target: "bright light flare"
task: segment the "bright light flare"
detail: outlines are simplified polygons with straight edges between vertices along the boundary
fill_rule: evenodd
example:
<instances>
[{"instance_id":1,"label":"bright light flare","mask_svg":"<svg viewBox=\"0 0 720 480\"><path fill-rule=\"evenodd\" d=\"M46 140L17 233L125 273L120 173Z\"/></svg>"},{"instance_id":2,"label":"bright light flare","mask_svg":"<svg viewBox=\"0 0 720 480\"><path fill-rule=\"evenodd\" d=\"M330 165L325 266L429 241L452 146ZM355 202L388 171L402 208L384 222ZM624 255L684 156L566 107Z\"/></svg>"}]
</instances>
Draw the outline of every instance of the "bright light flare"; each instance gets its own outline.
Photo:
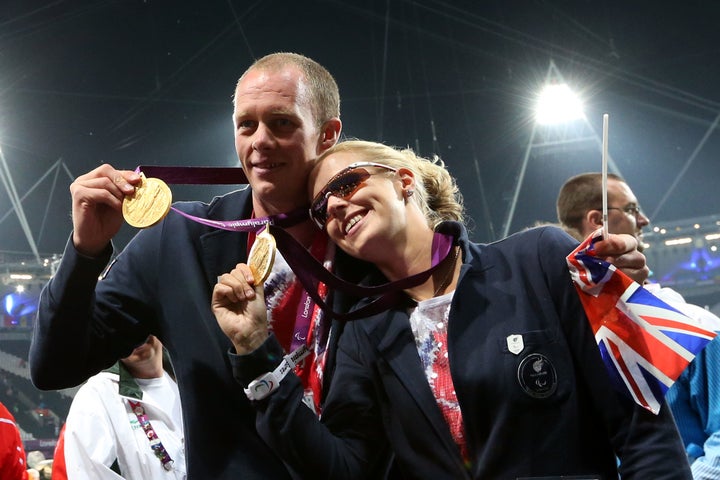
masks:
<instances>
[{"instance_id":1,"label":"bright light flare","mask_svg":"<svg viewBox=\"0 0 720 480\"><path fill-rule=\"evenodd\" d=\"M539 96L536 108L536 123L543 125L554 125L584 118L582 99L571 90L567 84L552 84L544 87Z\"/></svg>"}]
</instances>

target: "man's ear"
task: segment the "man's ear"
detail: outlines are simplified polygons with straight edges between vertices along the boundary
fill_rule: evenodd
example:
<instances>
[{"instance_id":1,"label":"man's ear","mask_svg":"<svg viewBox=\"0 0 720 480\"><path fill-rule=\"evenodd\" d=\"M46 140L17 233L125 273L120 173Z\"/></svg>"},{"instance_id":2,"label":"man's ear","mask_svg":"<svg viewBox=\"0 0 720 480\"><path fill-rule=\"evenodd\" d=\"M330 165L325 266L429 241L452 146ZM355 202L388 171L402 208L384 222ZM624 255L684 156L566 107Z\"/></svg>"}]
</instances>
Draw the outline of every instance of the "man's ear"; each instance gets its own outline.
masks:
<instances>
[{"instance_id":1,"label":"man's ear","mask_svg":"<svg viewBox=\"0 0 720 480\"><path fill-rule=\"evenodd\" d=\"M321 128L321 134L319 140L318 155L336 144L339 138L342 128L342 124L340 118L333 117L325 122Z\"/></svg>"},{"instance_id":2,"label":"man's ear","mask_svg":"<svg viewBox=\"0 0 720 480\"><path fill-rule=\"evenodd\" d=\"M603 226L602 212L598 210L590 210L586 213L584 221L590 227L589 230L594 231Z\"/></svg>"}]
</instances>

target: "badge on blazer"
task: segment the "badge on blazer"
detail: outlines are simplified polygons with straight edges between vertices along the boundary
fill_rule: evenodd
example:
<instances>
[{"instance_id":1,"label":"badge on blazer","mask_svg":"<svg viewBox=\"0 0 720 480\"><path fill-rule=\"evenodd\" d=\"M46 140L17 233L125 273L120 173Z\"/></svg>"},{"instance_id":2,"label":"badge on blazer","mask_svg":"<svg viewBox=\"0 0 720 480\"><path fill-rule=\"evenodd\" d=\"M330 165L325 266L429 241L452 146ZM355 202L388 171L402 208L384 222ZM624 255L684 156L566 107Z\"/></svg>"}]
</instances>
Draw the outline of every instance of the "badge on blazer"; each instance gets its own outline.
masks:
<instances>
[{"instance_id":1,"label":"badge on blazer","mask_svg":"<svg viewBox=\"0 0 720 480\"><path fill-rule=\"evenodd\" d=\"M106 267L100 276L100 280L104 280L107 276L110 270L114 265L117 262L118 258L116 257L112 259L112 260Z\"/></svg>"},{"instance_id":2,"label":"badge on blazer","mask_svg":"<svg viewBox=\"0 0 720 480\"><path fill-rule=\"evenodd\" d=\"M518 382L525 393L534 398L542 399L550 396L556 391L558 382L555 368L546 356L538 353L532 353L522 359L518 367L517 374Z\"/></svg>"},{"instance_id":3,"label":"badge on blazer","mask_svg":"<svg viewBox=\"0 0 720 480\"><path fill-rule=\"evenodd\" d=\"M523 336L519 334L514 334L506 337L506 344L509 352L517 356L524 348L524 343Z\"/></svg>"}]
</instances>

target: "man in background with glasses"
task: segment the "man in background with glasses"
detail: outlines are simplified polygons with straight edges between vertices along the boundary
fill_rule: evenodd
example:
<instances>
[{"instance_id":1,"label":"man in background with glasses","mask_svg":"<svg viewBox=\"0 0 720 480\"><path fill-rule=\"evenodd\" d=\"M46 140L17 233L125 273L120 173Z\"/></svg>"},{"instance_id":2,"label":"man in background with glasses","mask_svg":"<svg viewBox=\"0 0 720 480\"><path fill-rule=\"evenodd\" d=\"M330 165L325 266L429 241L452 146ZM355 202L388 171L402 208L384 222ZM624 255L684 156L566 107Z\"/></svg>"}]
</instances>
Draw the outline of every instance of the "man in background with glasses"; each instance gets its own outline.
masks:
<instances>
[{"instance_id":1,"label":"man in background with glasses","mask_svg":"<svg viewBox=\"0 0 720 480\"><path fill-rule=\"evenodd\" d=\"M687 452L694 478L699 479L720 478L720 340L714 339L700 352L667 393L666 399L673 412ZM560 225L580 242L603 225L602 200L602 173L583 173L570 178L561 187L557 200L557 214ZM608 218L608 232L615 234L631 234L638 240L638 249L642 251L642 229L651 223L640 208L636 197L629 186L621 176L608 173L607 188ZM655 283L646 283L644 287L665 302L698 322L704 327L716 331L720 331L720 318L702 307L688 303L678 292Z\"/></svg>"},{"instance_id":2,"label":"man in background with glasses","mask_svg":"<svg viewBox=\"0 0 720 480\"><path fill-rule=\"evenodd\" d=\"M557 215L562 227L566 229L571 235L581 241L603 225L602 198L602 177L600 173L585 173L569 178L561 188L557 201ZM648 217L644 215L634 194L626 182L617 175L608 173L607 189L608 209L608 231L612 233L622 233L635 236L638 241L638 249L642 251L642 229L650 223Z\"/></svg>"}]
</instances>

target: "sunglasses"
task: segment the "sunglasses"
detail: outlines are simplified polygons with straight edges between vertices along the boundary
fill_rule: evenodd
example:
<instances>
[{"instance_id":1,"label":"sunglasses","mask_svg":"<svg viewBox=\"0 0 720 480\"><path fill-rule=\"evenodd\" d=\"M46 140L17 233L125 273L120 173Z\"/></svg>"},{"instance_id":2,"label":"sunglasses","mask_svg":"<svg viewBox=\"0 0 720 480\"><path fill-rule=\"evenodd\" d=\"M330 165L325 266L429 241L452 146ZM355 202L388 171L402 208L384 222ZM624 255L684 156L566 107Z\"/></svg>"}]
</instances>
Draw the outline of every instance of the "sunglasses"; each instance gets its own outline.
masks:
<instances>
[{"instance_id":1,"label":"sunglasses","mask_svg":"<svg viewBox=\"0 0 720 480\"><path fill-rule=\"evenodd\" d=\"M373 174L363 167L375 167L382 168L395 173L396 169L382 164L371 162L356 162L343 169L330 179L320 192L313 199L310 206L309 215L318 226L319 228L323 229L328 221L327 208L330 196L335 196L343 199L347 199L352 196L363 183Z\"/></svg>"}]
</instances>

